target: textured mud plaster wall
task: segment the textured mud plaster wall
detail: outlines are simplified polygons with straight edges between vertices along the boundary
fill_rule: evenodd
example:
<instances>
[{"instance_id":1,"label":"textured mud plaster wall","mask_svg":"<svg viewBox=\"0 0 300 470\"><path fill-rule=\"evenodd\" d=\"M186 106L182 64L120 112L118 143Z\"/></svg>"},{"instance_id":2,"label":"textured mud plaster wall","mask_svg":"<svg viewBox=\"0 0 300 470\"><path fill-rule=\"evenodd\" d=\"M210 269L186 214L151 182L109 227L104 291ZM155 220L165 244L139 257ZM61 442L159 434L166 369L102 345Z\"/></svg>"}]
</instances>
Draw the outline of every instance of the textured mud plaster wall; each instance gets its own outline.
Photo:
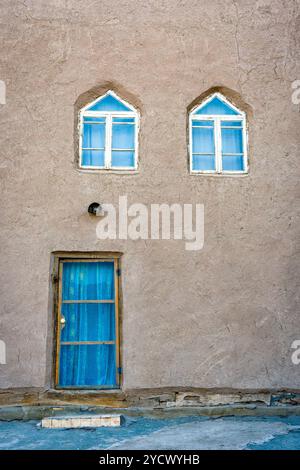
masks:
<instances>
[{"instance_id":1,"label":"textured mud plaster wall","mask_svg":"<svg viewBox=\"0 0 300 470\"><path fill-rule=\"evenodd\" d=\"M47 362L51 361L51 351L46 352L49 318L49 283L50 253L55 250L110 250L123 252L123 349L124 387L192 386L253 388L300 387L300 368L291 363L291 342L300 337L297 285L299 277L299 260L296 255L300 127L299 107L291 102L291 83L300 77L300 1L215 1L127 1L47 0L31 1L1 0L0 31L1 41L0 78L7 84L7 104L0 107L1 145L1 338L7 343L7 365L0 365L1 387L42 386L49 383ZM133 176L86 174L74 168L74 107L80 95L108 81L118 84L141 105L140 172ZM187 171L186 110L195 98L214 86L228 87L253 109L250 132L250 175L240 178L190 177ZM94 200L117 203L119 195L127 195L130 202L154 203L205 203L205 245L201 252L186 252L182 241L96 241L95 222L86 212L87 205Z\"/></svg>"}]
</instances>

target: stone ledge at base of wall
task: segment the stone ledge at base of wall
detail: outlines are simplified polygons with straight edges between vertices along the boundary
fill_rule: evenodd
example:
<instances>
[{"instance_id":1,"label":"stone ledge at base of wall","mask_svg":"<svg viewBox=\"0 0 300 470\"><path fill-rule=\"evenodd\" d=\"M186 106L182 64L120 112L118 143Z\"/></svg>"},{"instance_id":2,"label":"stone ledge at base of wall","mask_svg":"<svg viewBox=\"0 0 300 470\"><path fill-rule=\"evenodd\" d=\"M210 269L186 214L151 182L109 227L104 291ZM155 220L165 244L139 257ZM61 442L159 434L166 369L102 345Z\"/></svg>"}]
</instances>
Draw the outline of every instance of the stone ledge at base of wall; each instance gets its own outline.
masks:
<instances>
[{"instance_id":1,"label":"stone ledge at base of wall","mask_svg":"<svg viewBox=\"0 0 300 470\"><path fill-rule=\"evenodd\" d=\"M269 392L255 392L251 393L247 392L216 392L191 390L193 391L175 391L172 393L152 393L147 392L141 393L138 395L129 393L127 397L128 403L134 406L144 407L163 408L198 407L213 406L219 406L239 404L259 404L270 405L271 400L271 396Z\"/></svg>"},{"instance_id":2,"label":"stone ledge at base of wall","mask_svg":"<svg viewBox=\"0 0 300 470\"><path fill-rule=\"evenodd\" d=\"M0 389L0 406L47 406L52 407L70 405L85 407L95 406L100 408L129 409L133 408L158 410L163 409L170 409L233 406L255 406L260 405L272 407L300 406L300 390L245 390L223 389L209 389L174 387L166 388L141 389L119 390L56 390L52 389L48 390L37 388L11 389Z\"/></svg>"},{"instance_id":3,"label":"stone ledge at base of wall","mask_svg":"<svg viewBox=\"0 0 300 470\"><path fill-rule=\"evenodd\" d=\"M268 417L272 416L279 417L284 417L292 415L296 415L300 416L300 405L295 405L276 406L256 405L237 405L215 406L159 408L155 409L151 408L131 408L117 409L94 406L86 406L65 404L61 406L39 405L16 405L0 406L0 421L6 421L21 420L25 421L32 420L41 420L46 417L72 416L77 415L84 417L86 414L91 415L107 414L111 415L126 416L134 418L141 417L150 417L160 419L174 418L192 416L202 416L216 418L231 416L237 416L241 417L252 416L256 417L259 416Z\"/></svg>"}]
</instances>

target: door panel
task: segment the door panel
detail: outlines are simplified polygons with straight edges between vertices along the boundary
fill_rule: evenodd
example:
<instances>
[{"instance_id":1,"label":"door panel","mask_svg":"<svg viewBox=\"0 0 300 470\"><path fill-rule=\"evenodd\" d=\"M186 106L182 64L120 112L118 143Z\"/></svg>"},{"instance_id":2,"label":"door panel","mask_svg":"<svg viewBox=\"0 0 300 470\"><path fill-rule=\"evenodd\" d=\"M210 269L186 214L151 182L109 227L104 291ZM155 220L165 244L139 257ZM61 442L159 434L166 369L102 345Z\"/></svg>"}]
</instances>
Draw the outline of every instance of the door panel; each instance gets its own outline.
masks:
<instances>
[{"instance_id":1,"label":"door panel","mask_svg":"<svg viewBox=\"0 0 300 470\"><path fill-rule=\"evenodd\" d=\"M118 319L118 283L117 279L118 260L68 260L60 261L58 321L57 328L57 351L56 386L66 388L70 387L79 388L117 388L119 384L119 342Z\"/></svg>"}]
</instances>

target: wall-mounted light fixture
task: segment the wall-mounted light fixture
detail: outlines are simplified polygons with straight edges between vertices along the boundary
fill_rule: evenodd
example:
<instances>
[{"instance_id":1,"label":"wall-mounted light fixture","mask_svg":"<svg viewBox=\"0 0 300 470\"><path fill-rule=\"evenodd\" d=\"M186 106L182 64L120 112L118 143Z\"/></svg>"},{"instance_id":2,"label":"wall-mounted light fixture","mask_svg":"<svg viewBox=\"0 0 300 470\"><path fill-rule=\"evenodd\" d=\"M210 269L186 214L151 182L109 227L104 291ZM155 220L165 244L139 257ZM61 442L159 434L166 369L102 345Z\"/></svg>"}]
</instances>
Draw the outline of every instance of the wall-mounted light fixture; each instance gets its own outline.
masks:
<instances>
[{"instance_id":1,"label":"wall-mounted light fixture","mask_svg":"<svg viewBox=\"0 0 300 470\"><path fill-rule=\"evenodd\" d=\"M103 210L102 205L96 202L94 202L90 204L88 208L88 213L89 213L96 216L104 216L104 208Z\"/></svg>"}]
</instances>

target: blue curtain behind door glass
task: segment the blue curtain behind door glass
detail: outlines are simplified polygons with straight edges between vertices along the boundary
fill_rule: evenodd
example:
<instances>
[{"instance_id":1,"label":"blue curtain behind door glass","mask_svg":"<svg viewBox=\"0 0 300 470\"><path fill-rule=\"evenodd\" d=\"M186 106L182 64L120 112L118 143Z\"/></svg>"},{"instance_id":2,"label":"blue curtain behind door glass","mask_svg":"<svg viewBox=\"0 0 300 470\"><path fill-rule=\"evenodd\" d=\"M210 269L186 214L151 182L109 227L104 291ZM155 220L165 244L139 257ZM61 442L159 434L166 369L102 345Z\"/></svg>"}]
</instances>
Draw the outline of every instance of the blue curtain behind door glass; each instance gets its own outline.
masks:
<instances>
[{"instance_id":1,"label":"blue curtain behind door glass","mask_svg":"<svg viewBox=\"0 0 300 470\"><path fill-rule=\"evenodd\" d=\"M63 386L116 386L116 358L115 345L104 345L61 345L59 384ZM114 262L65 262L63 268L62 293L62 300L109 300L114 299ZM61 333L61 341L115 341L115 317L114 304L83 304L62 304L62 313L66 319L66 324Z\"/></svg>"},{"instance_id":2,"label":"blue curtain behind door glass","mask_svg":"<svg viewBox=\"0 0 300 470\"><path fill-rule=\"evenodd\" d=\"M88 387L92 388L94 386L112 388L116 387L116 374L115 351L115 345L62 345L60 355L60 378L59 385L63 387Z\"/></svg>"},{"instance_id":3,"label":"blue curtain behind door glass","mask_svg":"<svg viewBox=\"0 0 300 470\"><path fill-rule=\"evenodd\" d=\"M115 341L115 325L114 304L110 303L105 304L99 303L95 303L91 304L62 304L62 314L65 318L67 327L64 328L61 333L61 341L65 342L66 341Z\"/></svg>"},{"instance_id":4,"label":"blue curtain behind door glass","mask_svg":"<svg viewBox=\"0 0 300 470\"><path fill-rule=\"evenodd\" d=\"M114 266L113 262L65 262L63 269L63 300L114 300Z\"/></svg>"}]
</instances>

